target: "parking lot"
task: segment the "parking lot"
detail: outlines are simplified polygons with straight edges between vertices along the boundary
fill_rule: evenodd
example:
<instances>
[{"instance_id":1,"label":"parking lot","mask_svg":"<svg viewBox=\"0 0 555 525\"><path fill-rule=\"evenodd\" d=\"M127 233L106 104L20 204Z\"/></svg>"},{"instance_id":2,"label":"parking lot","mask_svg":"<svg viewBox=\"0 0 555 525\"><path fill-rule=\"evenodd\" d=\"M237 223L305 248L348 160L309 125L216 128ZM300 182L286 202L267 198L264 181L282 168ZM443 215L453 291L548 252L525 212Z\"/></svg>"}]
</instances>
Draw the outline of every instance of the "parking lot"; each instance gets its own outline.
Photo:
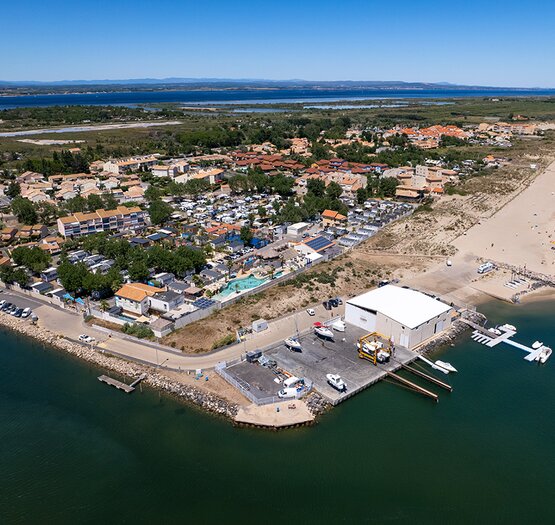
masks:
<instances>
[{"instance_id":1,"label":"parking lot","mask_svg":"<svg viewBox=\"0 0 555 525\"><path fill-rule=\"evenodd\" d=\"M299 337L302 347L302 352L289 350L283 342L265 351L263 355L276 362L277 366L273 369L245 361L229 366L225 371L241 388L246 390L258 400L271 397L277 397L279 391L283 388L282 381L286 376L278 371L305 379L312 383L314 388L328 399L334 406L385 377L388 371L393 372L401 368L402 364L408 364L416 359L417 353L400 347L396 347L390 361L376 366L369 361L358 357L357 341L368 332L346 323L345 332L334 332L334 340L324 340L311 331ZM347 386L343 393L329 385L326 376L328 374L339 374Z\"/></svg>"},{"instance_id":2,"label":"parking lot","mask_svg":"<svg viewBox=\"0 0 555 525\"><path fill-rule=\"evenodd\" d=\"M270 397L277 397L279 391L283 388L281 378L278 383L275 380L280 377L270 369L255 363L250 363L246 361L233 365L225 370L234 380L238 382L240 386L252 394L258 400Z\"/></svg>"},{"instance_id":3,"label":"parking lot","mask_svg":"<svg viewBox=\"0 0 555 525\"><path fill-rule=\"evenodd\" d=\"M359 338L368 333L347 323L345 332L334 332L334 341L324 340L313 333L300 337L303 352L292 352L282 343L264 353L269 357L275 360L280 367L299 377L305 377L313 381L314 387L333 404L337 404L359 391L381 379L386 375L386 371L395 371L401 367L401 363L406 364L416 359L416 354L411 351L398 347L389 363L374 365L369 361L359 358L356 344ZM328 384L326 374L339 374L346 384L347 388L345 392L339 392Z\"/></svg>"},{"instance_id":4,"label":"parking lot","mask_svg":"<svg viewBox=\"0 0 555 525\"><path fill-rule=\"evenodd\" d=\"M8 303L10 303L22 309L29 308L33 311L35 307L36 308L42 306L42 303L32 299L32 298L17 296L7 291L3 291L5 292L0 293L0 301L5 301L2 306Z\"/></svg>"}]
</instances>

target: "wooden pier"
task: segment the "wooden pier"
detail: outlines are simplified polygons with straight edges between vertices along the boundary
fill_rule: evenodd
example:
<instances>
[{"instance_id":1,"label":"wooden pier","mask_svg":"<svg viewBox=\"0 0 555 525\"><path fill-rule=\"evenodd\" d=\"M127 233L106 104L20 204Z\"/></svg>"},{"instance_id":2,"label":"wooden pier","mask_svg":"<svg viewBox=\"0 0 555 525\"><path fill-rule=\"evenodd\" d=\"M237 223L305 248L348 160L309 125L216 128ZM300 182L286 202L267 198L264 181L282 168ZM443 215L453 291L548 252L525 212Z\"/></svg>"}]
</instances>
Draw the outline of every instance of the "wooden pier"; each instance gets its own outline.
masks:
<instances>
[{"instance_id":1,"label":"wooden pier","mask_svg":"<svg viewBox=\"0 0 555 525\"><path fill-rule=\"evenodd\" d=\"M135 388L142 380L146 378L146 374L142 374L142 375L129 385L120 381L105 375L98 376L99 381L114 387L127 393L132 393L135 389Z\"/></svg>"}]
</instances>

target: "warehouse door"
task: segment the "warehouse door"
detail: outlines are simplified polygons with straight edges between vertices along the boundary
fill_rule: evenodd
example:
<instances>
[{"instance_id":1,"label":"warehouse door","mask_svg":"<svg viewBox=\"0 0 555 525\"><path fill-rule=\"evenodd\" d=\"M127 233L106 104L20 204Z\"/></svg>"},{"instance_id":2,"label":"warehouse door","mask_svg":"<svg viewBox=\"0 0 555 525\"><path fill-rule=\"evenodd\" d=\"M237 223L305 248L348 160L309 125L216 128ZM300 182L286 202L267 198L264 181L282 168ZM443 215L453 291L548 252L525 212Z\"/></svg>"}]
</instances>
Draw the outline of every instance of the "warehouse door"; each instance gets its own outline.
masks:
<instances>
[{"instance_id":1,"label":"warehouse door","mask_svg":"<svg viewBox=\"0 0 555 525\"><path fill-rule=\"evenodd\" d=\"M441 332L444 328L444 322L445 321L441 320L437 322L434 329L434 334Z\"/></svg>"}]
</instances>

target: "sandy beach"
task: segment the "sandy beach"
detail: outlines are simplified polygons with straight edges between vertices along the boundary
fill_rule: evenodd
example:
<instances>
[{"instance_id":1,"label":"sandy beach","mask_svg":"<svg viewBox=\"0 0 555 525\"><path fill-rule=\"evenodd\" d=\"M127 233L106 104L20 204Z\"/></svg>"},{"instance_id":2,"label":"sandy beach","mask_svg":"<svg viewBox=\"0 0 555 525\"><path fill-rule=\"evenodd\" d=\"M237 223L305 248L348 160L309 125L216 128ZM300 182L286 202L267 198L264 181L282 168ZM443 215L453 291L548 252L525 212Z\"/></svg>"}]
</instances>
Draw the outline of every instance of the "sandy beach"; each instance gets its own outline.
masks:
<instances>
[{"instance_id":1,"label":"sandy beach","mask_svg":"<svg viewBox=\"0 0 555 525\"><path fill-rule=\"evenodd\" d=\"M555 275L555 246L552 242L555 238L555 162L547 167L527 188L515 194L511 200L488 218L483 218L461 235L447 243L456 248L456 253L449 257L452 266L447 265L447 257L435 263L423 272L414 272L402 279L404 283L440 295L443 299L460 304L478 305L493 298L510 302L517 294L522 296L522 302L548 299L555 294L555 289L549 288L531 289L532 281L527 279L515 286L511 283L514 276L511 270L503 268L481 275L476 272L481 260L490 260L501 264L524 268L531 271L551 276Z\"/></svg>"},{"instance_id":2,"label":"sandy beach","mask_svg":"<svg viewBox=\"0 0 555 525\"><path fill-rule=\"evenodd\" d=\"M490 218L470 228L466 234L461 236L453 242L460 255L470 255L521 267L540 273L555 274L555 249L554 238L555 222L555 163L552 163L528 187Z\"/></svg>"}]
</instances>

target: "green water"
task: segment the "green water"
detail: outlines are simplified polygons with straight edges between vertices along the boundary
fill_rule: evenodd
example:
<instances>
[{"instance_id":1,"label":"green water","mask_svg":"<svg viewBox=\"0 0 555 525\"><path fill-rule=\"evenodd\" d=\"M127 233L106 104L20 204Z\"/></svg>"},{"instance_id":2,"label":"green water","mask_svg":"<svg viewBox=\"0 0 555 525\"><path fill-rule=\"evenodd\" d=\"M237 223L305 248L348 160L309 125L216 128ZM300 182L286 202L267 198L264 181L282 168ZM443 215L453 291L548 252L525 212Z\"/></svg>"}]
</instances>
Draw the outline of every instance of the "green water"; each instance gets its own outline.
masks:
<instances>
[{"instance_id":1,"label":"green water","mask_svg":"<svg viewBox=\"0 0 555 525\"><path fill-rule=\"evenodd\" d=\"M151 391L137 392L128 396L97 381L98 370L15 335L0 332L0 523L393 523L397 524L554 523L553 496L555 464L554 444L555 428L555 358L542 367L523 361L523 352L505 345L491 350L468 340L440 354L459 368L459 374L448 376L454 387L452 395L441 391L438 405L392 384L383 383L369 389L326 415L316 427L276 433L239 429ZM538 338L555 348L554 302L518 307L490 304L484 309L494 322L510 322L519 328L518 341L529 344Z\"/></svg>"}]
</instances>

